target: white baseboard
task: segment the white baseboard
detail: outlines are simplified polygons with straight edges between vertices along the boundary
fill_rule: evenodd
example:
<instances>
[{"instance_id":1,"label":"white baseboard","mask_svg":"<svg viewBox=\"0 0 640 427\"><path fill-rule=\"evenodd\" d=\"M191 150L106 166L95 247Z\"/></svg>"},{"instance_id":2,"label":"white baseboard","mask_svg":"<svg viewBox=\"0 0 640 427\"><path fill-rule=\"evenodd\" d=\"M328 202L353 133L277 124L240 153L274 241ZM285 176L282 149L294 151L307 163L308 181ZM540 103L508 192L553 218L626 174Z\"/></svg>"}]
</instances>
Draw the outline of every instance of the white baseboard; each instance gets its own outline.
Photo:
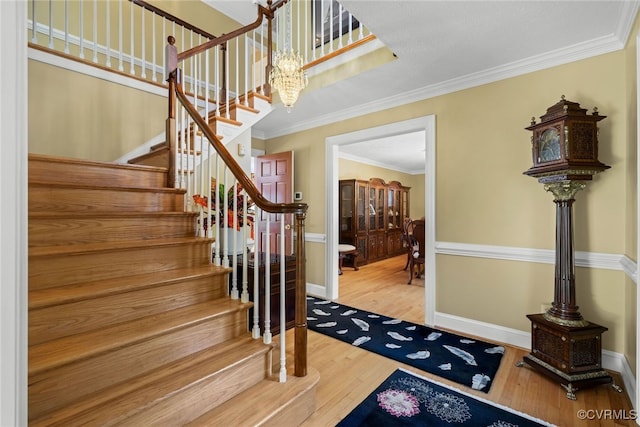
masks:
<instances>
[{"instance_id":1,"label":"white baseboard","mask_svg":"<svg viewBox=\"0 0 640 427\"><path fill-rule=\"evenodd\" d=\"M530 333L519 330L488 323L460 317L444 313L436 312L436 327L451 330L465 334L481 337L481 338L510 345L528 350L531 348L531 337ZM629 397L630 401L634 404L636 400L635 377L629 364L623 354L607 350L602 350L602 364L605 369L617 372L621 375L624 384L617 384L622 387Z\"/></svg>"}]
</instances>

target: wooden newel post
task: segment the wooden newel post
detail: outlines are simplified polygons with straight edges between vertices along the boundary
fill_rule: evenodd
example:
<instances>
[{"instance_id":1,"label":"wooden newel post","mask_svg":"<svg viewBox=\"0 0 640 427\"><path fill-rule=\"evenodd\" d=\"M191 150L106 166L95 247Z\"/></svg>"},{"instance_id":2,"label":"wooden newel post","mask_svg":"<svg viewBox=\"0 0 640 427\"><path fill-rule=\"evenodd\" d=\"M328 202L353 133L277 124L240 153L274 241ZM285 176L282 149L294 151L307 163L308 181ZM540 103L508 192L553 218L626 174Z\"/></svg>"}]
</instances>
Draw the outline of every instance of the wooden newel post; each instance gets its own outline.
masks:
<instances>
[{"instance_id":1,"label":"wooden newel post","mask_svg":"<svg viewBox=\"0 0 640 427\"><path fill-rule=\"evenodd\" d=\"M175 39L172 35L167 37L168 43L165 50L166 64L166 72L168 84L168 115L165 126L165 142L169 147L169 153L167 181L167 187L172 188L178 187L176 180L177 176L175 168L175 164L177 144L175 119L176 111L176 86L179 82L179 72L177 66L177 49L175 46Z\"/></svg>"},{"instance_id":2,"label":"wooden newel post","mask_svg":"<svg viewBox=\"0 0 640 427\"><path fill-rule=\"evenodd\" d=\"M306 293L306 272L305 267L306 263L306 259L304 239L305 231L304 226L305 212L298 212L296 215L297 226L296 249L296 275L295 306L294 355L294 376L303 377L307 375L307 316Z\"/></svg>"}]
</instances>

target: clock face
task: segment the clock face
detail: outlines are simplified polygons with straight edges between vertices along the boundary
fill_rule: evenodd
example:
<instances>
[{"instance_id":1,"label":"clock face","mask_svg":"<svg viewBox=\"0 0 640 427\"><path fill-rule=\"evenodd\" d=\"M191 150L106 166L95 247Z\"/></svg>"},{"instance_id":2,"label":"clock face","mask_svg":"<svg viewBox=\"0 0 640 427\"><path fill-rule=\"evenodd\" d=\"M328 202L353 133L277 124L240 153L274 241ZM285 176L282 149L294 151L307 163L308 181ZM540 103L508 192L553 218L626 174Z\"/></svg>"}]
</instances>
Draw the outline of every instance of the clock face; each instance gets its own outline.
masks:
<instances>
[{"instance_id":1,"label":"clock face","mask_svg":"<svg viewBox=\"0 0 640 427\"><path fill-rule=\"evenodd\" d=\"M560 160L561 159L560 144L560 135L556 128L548 128L539 136L538 145L538 163Z\"/></svg>"}]
</instances>

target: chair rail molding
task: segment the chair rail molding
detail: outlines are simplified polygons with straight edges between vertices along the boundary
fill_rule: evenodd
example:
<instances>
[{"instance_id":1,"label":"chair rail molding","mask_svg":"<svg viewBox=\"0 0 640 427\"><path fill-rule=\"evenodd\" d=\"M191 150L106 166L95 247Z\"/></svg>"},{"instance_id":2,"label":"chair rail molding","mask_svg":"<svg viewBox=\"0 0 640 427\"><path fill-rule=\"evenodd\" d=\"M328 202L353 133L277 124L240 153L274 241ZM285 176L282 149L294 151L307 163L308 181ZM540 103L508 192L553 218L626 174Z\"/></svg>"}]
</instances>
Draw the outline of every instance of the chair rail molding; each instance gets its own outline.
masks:
<instances>
[{"instance_id":1,"label":"chair rail molding","mask_svg":"<svg viewBox=\"0 0 640 427\"><path fill-rule=\"evenodd\" d=\"M515 261L529 262L551 264L555 264L555 249L544 249L474 244L437 241L436 246L436 254L473 257ZM581 267L624 271L635 283L637 266L635 262L625 255L591 252L575 251L575 265Z\"/></svg>"}]
</instances>

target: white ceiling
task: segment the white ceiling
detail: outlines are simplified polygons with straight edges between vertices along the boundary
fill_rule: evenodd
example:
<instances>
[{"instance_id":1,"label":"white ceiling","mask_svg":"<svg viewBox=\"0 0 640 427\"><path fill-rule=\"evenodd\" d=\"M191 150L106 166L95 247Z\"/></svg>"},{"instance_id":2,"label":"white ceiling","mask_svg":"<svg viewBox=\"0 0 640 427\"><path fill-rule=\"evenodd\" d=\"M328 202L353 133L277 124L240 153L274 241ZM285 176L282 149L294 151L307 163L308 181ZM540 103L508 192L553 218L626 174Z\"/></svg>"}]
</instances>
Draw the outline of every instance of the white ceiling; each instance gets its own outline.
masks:
<instances>
[{"instance_id":1,"label":"white ceiling","mask_svg":"<svg viewBox=\"0 0 640 427\"><path fill-rule=\"evenodd\" d=\"M580 1L564 0L508 1L346 0L341 0L342 5L365 25L379 40L397 55L396 60L316 90L303 92L290 114L280 105L253 128L255 137L270 138L362 115L411 102L622 49L626 43L639 6L639 1ZM382 163L399 170L415 170L417 164L410 163L411 159L424 162L416 153L400 155L400 148L412 142L386 141L368 141L364 147L355 145L345 148L345 156L362 156L370 159L373 164ZM257 14L254 0L204 0L210 5L244 24L252 22ZM399 163L388 163L397 155Z\"/></svg>"}]
</instances>

